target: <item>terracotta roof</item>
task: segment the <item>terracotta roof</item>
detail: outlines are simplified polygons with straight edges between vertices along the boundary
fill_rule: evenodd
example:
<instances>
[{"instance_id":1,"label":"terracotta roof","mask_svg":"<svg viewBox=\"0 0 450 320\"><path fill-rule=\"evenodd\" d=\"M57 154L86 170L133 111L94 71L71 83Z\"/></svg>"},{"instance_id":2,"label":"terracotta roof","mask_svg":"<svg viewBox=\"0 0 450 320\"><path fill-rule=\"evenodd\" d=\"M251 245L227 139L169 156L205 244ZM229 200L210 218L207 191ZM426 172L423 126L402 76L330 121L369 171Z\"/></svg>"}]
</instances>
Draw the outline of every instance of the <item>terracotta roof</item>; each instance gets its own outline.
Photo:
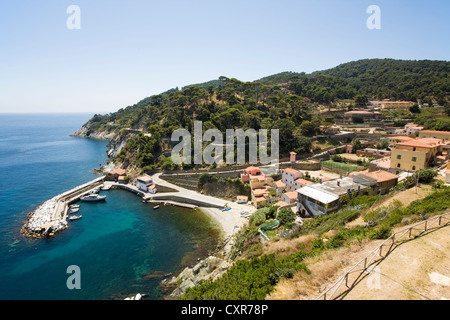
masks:
<instances>
[{"instance_id":1,"label":"terracotta roof","mask_svg":"<svg viewBox=\"0 0 450 320\"><path fill-rule=\"evenodd\" d=\"M393 137L389 137L389 139L404 140L404 141L409 140L415 140L414 138L406 136L391 136Z\"/></svg>"},{"instance_id":2,"label":"terracotta roof","mask_svg":"<svg viewBox=\"0 0 450 320\"><path fill-rule=\"evenodd\" d=\"M245 169L243 170L248 172L249 171L258 170L256 171L261 171L258 167L252 166L250 166Z\"/></svg>"},{"instance_id":3,"label":"terracotta roof","mask_svg":"<svg viewBox=\"0 0 450 320\"><path fill-rule=\"evenodd\" d=\"M293 192L287 192L282 195L286 195L289 199L294 200L292 199L297 199L298 195L299 194L295 191L291 191Z\"/></svg>"},{"instance_id":4,"label":"terracotta roof","mask_svg":"<svg viewBox=\"0 0 450 320\"><path fill-rule=\"evenodd\" d=\"M255 179L255 178L259 181L265 181L265 175L250 175L250 179Z\"/></svg>"},{"instance_id":5,"label":"terracotta roof","mask_svg":"<svg viewBox=\"0 0 450 320\"><path fill-rule=\"evenodd\" d=\"M402 142L397 143L397 146L410 146L419 147L432 148L436 146L441 144L441 139L429 138L424 138L420 139Z\"/></svg>"},{"instance_id":6,"label":"terracotta roof","mask_svg":"<svg viewBox=\"0 0 450 320\"><path fill-rule=\"evenodd\" d=\"M256 202L259 202L266 201L266 198L262 197L257 197L255 198Z\"/></svg>"},{"instance_id":7,"label":"terracotta roof","mask_svg":"<svg viewBox=\"0 0 450 320\"><path fill-rule=\"evenodd\" d=\"M285 202L283 201L278 201L278 202L272 205L272 206L276 206L281 207L289 205Z\"/></svg>"},{"instance_id":8,"label":"terracotta roof","mask_svg":"<svg viewBox=\"0 0 450 320\"><path fill-rule=\"evenodd\" d=\"M313 184L313 182L303 179L299 178L300 179L296 179L295 182L305 185Z\"/></svg>"},{"instance_id":9,"label":"terracotta roof","mask_svg":"<svg viewBox=\"0 0 450 320\"><path fill-rule=\"evenodd\" d=\"M335 179L327 177L322 177L322 181L326 181L333 180Z\"/></svg>"},{"instance_id":10,"label":"terracotta roof","mask_svg":"<svg viewBox=\"0 0 450 320\"><path fill-rule=\"evenodd\" d=\"M141 176L136 179L146 182L152 182L152 177L148 176Z\"/></svg>"},{"instance_id":11,"label":"terracotta roof","mask_svg":"<svg viewBox=\"0 0 450 320\"><path fill-rule=\"evenodd\" d=\"M288 173L295 174L299 173L299 171L291 168L285 168L287 169L282 169L282 171L284 171Z\"/></svg>"},{"instance_id":12,"label":"terracotta roof","mask_svg":"<svg viewBox=\"0 0 450 320\"><path fill-rule=\"evenodd\" d=\"M372 178L377 180L377 182L382 182L391 180L399 178L399 176L383 170L379 170L377 171L362 173L365 175Z\"/></svg>"},{"instance_id":13,"label":"terracotta roof","mask_svg":"<svg viewBox=\"0 0 450 320\"><path fill-rule=\"evenodd\" d=\"M122 175L126 174L126 170L124 169L116 169L114 170L109 172L109 174L115 174Z\"/></svg>"},{"instance_id":14,"label":"terracotta roof","mask_svg":"<svg viewBox=\"0 0 450 320\"><path fill-rule=\"evenodd\" d=\"M286 184L284 183L280 180L279 181L275 181L275 185L280 188L286 187Z\"/></svg>"}]
</instances>

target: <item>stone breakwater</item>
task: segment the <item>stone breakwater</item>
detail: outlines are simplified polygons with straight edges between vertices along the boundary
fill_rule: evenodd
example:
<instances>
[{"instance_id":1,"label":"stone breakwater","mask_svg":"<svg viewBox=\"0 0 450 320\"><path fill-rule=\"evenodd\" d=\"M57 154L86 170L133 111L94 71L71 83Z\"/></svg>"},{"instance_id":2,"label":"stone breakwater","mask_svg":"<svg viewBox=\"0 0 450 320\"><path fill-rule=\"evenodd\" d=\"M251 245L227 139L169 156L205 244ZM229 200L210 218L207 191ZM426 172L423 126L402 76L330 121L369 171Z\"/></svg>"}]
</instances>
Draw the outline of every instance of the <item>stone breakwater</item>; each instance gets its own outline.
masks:
<instances>
[{"instance_id":1,"label":"stone breakwater","mask_svg":"<svg viewBox=\"0 0 450 320\"><path fill-rule=\"evenodd\" d=\"M55 196L45 202L33 211L28 214L27 221L25 225L22 228L21 232L26 235L33 237L41 237L45 235L49 235L56 232L61 231L68 227L67 221L61 219L52 224L51 230L44 227L52 222L52 216L55 210L60 196Z\"/></svg>"},{"instance_id":2,"label":"stone breakwater","mask_svg":"<svg viewBox=\"0 0 450 320\"><path fill-rule=\"evenodd\" d=\"M103 184L104 176L102 176L87 183L74 188L48 200L27 215L27 220L21 230L21 233L28 236L38 238L47 236L51 236L55 233L66 229L68 226L66 210L67 210L67 205L77 200L82 196L92 191L96 188Z\"/></svg>"}]
</instances>

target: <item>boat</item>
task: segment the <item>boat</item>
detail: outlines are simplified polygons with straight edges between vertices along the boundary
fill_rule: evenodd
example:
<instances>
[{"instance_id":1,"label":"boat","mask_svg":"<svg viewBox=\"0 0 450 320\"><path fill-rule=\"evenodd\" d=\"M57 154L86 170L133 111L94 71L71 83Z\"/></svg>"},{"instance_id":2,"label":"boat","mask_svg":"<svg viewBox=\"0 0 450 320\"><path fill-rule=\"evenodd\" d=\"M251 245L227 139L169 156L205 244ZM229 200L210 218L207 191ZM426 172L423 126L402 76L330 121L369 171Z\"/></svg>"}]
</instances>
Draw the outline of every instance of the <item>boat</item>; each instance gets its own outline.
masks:
<instances>
[{"instance_id":1,"label":"boat","mask_svg":"<svg viewBox=\"0 0 450 320\"><path fill-rule=\"evenodd\" d=\"M225 207L218 210L224 211L228 211L231 210L231 207Z\"/></svg>"},{"instance_id":2,"label":"boat","mask_svg":"<svg viewBox=\"0 0 450 320\"><path fill-rule=\"evenodd\" d=\"M153 208L153 209L157 209L161 206L157 205L154 207Z\"/></svg>"},{"instance_id":3,"label":"boat","mask_svg":"<svg viewBox=\"0 0 450 320\"><path fill-rule=\"evenodd\" d=\"M80 215L75 215L71 216L67 219L72 220L77 220L82 218L82 216Z\"/></svg>"},{"instance_id":4,"label":"boat","mask_svg":"<svg viewBox=\"0 0 450 320\"><path fill-rule=\"evenodd\" d=\"M94 193L95 194L89 194L80 198L81 201L88 201L92 202L97 201L101 201L106 199L106 196L102 196L98 194Z\"/></svg>"},{"instance_id":5,"label":"boat","mask_svg":"<svg viewBox=\"0 0 450 320\"><path fill-rule=\"evenodd\" d=\"M77 213L79 210L79 208L69 208L68 212L69 214L73 213Z\"/></svg>"},{"instance_id":6,"label":"boat","mask_svg":"<svg viewBox=\"0 0 450 320\"><path fill-rule=\"evenodd\" d=\"M76 204L73 204L68 207L71 209L81 208L80 207L80 205Z\"/></svg>"}]
</instances>

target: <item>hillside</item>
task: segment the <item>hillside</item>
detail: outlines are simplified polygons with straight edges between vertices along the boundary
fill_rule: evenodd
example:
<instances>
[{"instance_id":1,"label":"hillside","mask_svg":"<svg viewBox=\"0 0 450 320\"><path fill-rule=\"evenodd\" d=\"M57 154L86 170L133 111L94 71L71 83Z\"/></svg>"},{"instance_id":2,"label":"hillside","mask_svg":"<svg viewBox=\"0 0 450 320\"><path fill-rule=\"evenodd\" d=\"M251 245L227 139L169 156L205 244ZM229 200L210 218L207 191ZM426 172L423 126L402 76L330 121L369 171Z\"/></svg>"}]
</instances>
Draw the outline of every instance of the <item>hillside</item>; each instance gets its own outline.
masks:
<instances>
[{"instance_id":1,"label":"hillside","mask_svg":"<svg viewBox=\"0 0 450 320\"><path fill-rule=\"evenodd\" d=\"M96 115L83 126L75 135L85 137L107 138L112 141L110 153L116 162L125 167L132 166L149 170L157 168L176 169L167 156L171 151L170 139L172 132L179 128L185 128L192 132L194 119L203 122L203 130L217 128L223 132L231 128L280 129L280 153L285 154L291 150L300 154L309 152L312 146L308 137L321 134L320 125L328 125L334 122L334 117L321 117L317 110L319 104L329 105L344 100L354 101L355 106L369 99L381 99L385 98L427 101L431 103L447 105L450 85L448 74L450 63L446 61L409 61L386 59L372 59L350 62L331 69L310 74L290 72L284 72L266 77L252 82L242 82L237 79L224 77L200 84L169 90L161 94L148 97L135 104L106 115Z\"/></svg>"}]
</instances>

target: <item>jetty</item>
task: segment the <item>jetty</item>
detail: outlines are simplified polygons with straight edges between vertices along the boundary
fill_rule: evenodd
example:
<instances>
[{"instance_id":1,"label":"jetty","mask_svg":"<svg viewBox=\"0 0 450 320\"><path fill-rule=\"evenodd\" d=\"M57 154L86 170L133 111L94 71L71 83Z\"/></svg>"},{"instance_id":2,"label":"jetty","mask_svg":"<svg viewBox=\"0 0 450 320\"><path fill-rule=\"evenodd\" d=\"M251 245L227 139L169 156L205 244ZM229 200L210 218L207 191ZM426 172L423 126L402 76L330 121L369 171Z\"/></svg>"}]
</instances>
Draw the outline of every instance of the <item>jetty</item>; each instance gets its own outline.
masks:
<instances>
[{"instance_id":1,"label":"jetty","mask_svg":"<svg viewBox=\"0 0 450 320\"><path fill-rule=\"evenodd\" d=\"M27 221L20 232L33 237L50 236L59 231L63 230L68 227L67 220L69 206L85 195L90 193L102 186L104 179L104 175L89 182L74 188L50 199L45 202L33 211L28 214Z\"/></svg>"}]
</instances>

